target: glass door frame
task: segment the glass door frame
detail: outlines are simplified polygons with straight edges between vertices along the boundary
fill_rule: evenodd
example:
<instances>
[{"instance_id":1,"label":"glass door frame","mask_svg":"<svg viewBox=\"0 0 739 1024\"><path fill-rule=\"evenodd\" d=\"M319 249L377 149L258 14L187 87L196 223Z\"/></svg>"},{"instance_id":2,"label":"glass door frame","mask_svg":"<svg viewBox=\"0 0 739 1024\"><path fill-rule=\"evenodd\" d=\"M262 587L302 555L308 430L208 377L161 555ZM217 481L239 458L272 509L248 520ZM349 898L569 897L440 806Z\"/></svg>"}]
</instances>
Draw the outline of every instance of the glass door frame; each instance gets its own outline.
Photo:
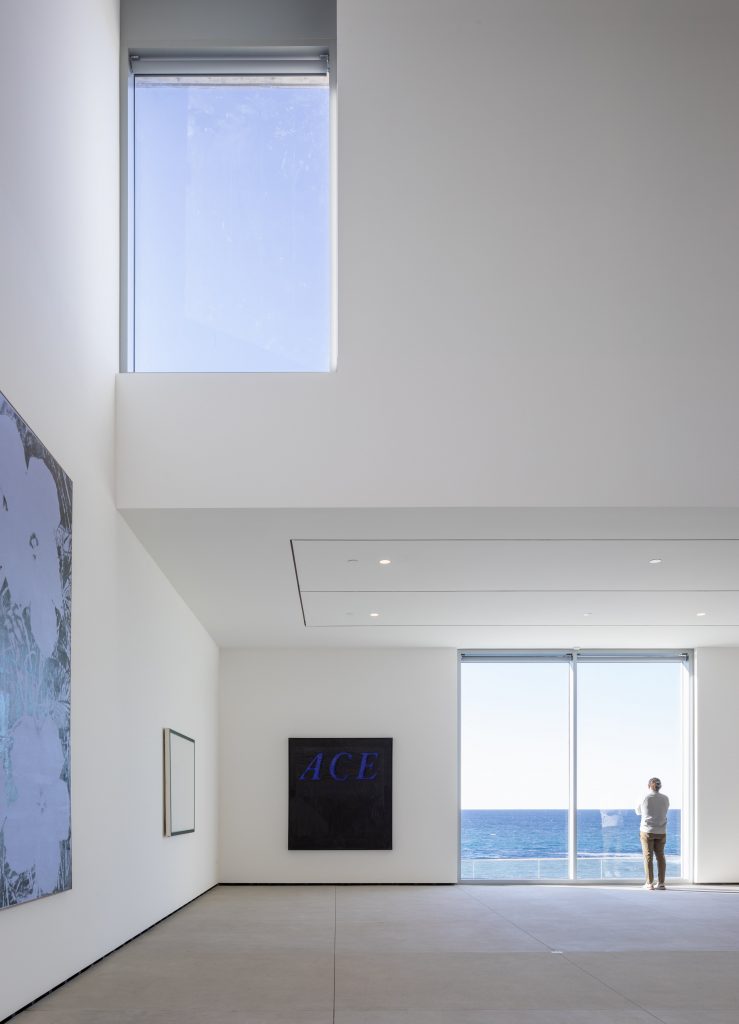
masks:
<instances>
[{"instance_id":1,"label":"glass door frame","mask_svg":"<svg viewBox=\"0 0 739 1024\"><path fill-rule=\"evenodd\" d=\"M484 650L466 649L458 651L457 708L458 739L457 762L458 803L457 876L459 884L471 885L634 885L634 879L589 880L577 878L577 662L604 663L676 662L682 664L681 681L681 750L682 788L680 852L682 874L673 881L692 884L694 868L694 829L693 825L695 744L694 721L695 694L694 681L694 654L693 650L637 649L592 649L571 648L554 650ZM505 879L482 880L462 878L462 799L461 795L462 725L462 664L469 663L516 663L569 662L569 738L568 878L555 880Z\"/></svg>"}]
</instances>

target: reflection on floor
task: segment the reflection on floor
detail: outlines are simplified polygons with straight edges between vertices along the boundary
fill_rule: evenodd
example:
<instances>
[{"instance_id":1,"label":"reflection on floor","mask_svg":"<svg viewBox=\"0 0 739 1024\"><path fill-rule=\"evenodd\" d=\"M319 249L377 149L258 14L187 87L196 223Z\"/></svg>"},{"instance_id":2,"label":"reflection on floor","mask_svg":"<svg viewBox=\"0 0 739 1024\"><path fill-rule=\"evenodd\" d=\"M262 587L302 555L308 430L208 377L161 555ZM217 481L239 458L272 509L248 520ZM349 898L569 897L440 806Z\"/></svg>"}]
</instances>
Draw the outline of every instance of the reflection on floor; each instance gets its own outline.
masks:
<instances>
[{"instance_id":1,"label":"reflection on floor","mask_svg":"<svg viewBox=\"0 0 739 1024\"><path fill-rule=\"evenodd\" d=\"M739 892L684 888L651 892L629 887L456 886L294 886L218 887L16 1017L17 1024L314 1024L652 1024L735 1024L739 1018Z\"/></svg>"}]
</instances>

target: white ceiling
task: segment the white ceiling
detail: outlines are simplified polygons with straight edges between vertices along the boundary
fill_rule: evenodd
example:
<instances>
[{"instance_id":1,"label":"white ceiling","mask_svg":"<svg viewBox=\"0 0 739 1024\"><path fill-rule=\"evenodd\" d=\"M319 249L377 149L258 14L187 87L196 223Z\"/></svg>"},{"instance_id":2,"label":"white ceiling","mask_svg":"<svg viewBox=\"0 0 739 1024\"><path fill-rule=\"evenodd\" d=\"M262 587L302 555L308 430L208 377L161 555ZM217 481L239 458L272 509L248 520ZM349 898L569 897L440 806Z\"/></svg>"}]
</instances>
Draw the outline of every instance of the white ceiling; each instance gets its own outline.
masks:
<instances>
[{"instance_id":1,"label":"white ceiling","mask_svg":"<svg viewBox=\"0 0 739 1024\"><path fill-rule=\"evenodd\" d=\"M734 510L582 509L224 510L159 510L127 510L124 517L217 643L223 647L320 646L582 647L739 645L739 512Z\"/></svg>"},{"instance_id":2,"label":"white ceiling","mask_svg":"<svg viewBox=\"0 0 739 1024\"><path fill-rule=\"evenodd\" d=\"M524 539L338 540L294 540L293 545L301 591L477 591L648 590L665 591L698 589L729 590L739 582L739 540L568 540L554 538L537 540ZM662 559L659 565L649 564L655 558Z\"/></svg>"}]
</instances>

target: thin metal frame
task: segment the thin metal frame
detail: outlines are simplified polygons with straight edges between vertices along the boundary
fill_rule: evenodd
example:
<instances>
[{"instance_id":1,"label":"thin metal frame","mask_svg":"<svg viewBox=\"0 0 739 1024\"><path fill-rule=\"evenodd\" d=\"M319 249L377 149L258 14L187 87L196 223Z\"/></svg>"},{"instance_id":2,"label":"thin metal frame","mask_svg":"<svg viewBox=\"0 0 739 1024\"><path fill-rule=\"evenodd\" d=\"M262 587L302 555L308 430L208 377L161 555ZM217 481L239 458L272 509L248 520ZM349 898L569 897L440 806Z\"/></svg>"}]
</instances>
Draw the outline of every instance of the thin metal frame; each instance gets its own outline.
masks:
<instances>
[{"instance_id":1,"label":"thin metal frame","mask_svg":"<svg viewBox=\"0 0 739 1024\"><path fill-rule=\"evenodd\" d=\"M568 881L577 879L577 752L578 748L577 739L577 652L573 652L570 663L568 696L569 700L569 733L568 737L569 755L569 795L568 818Z\"/></svg>"},{"instance_id":2,"label":"thin metal frame","mask_svg":"<svg viewBox=\"0 0 739 1024\"><path fill-rule=\"evenodd\" d=\"M169 837L193 833L195 829L196 770L195 751L195 739L170 728L164 727L163 734L164 778L164 836ZM193 750L193 827L189 829L172 830L172 810L171 787L172 780L171 757L171 738L172 734L191 743Z\"/></svg>"},{"instance_id":3,"label":"thin metal frame","mask_svg":"<svg viewBox=\"0 0 739 1024\"><path fill-rule=\"evenodd\" d=\"M129 53L129 71L135 75L160 76L240 76L249 77L256 75L279 76L328 75L330 66L329 52L319 52L296 50L291 54L286 52L243 54L165 54Z\"/></svg>"},{"instance_id":4,"label":"thin metal frame","mask_svg":"<svg viewBox=\"0 0 739 1024\"><path fill-rule=\"evenodd\" d=\"M691 650L683 666L683 807L685 813L681 815L681 845L683 873L690 884L695 882L695 846L696 842L694 813L695 807L695 699L694 654Z\"/></svg>"},{"instance_id":5,"label":"thin metal frame","mask_svg":"<svg viewBox=\"0 0 739 1024\"><path fill-rule=\"evenodd\" d=\"M556 650L488 651L458 650L457 688L458 760L457 782L458 798L457 877L459 883L475 885L634 885L633 879L592 880L577 878L577 661L594 663L679 662L682 666L681 695L682 720L681 751L682 757L681 876L676 882L693 882L695 861L694 806L695 772L694 765L694 722L695 694L692 650L666 650L654 649L636 650L586 649L573 648ZM568 826L568 879L462 879L461 855L462 821L461 790L462 724L462 663L536 663L569 661L569 789Z\"/></svg>"}]
</instances>

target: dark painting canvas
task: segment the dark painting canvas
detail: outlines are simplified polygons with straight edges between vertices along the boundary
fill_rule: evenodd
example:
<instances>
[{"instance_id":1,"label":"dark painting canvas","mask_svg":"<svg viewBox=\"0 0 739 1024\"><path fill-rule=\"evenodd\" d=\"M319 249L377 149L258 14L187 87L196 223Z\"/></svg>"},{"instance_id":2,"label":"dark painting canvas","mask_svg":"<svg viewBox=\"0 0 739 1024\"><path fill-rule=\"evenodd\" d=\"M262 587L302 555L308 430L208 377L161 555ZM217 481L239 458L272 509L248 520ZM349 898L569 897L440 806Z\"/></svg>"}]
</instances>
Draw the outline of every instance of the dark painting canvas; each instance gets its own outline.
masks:
<instances>
[{"instance_id":1,"label":"dark painting canvas","mask_svg":"<svg viewBox=\"0 0 739 1024\"><path fill-rule=\"evenodd\" d=\"M290 850L392 850L392 738L307 739L291 738L289 742L289 801L288 846Z\"/></svg>"},{"instance_id":2,"label":"dark painting canvas","mask_svg":"<svg viewBox=\"0 0 739 1024\"><path fill-rule=\"evenodd\" d=\"M71 888L70 781L70 675L72 523L72 484L60 465L6 399L0 393L0 909Z\"/></svg>"}]
</instances>

